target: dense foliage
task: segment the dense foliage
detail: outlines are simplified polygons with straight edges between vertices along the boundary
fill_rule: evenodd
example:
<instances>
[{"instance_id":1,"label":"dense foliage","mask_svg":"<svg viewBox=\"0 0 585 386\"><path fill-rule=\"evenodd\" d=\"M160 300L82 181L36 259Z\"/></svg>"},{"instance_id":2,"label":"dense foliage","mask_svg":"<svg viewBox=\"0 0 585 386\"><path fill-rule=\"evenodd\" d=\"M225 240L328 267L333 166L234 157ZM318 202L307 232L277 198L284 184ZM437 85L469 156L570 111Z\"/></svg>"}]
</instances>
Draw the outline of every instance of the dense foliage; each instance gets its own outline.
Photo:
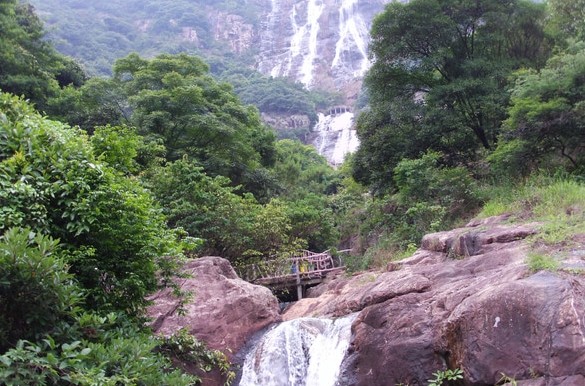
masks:
<instances>
[{"instance_id":1,"label":"dense foliage","mask_svg":"<svg viewBox=\"0 0 585 386\"><path fill-rule=\"evenodd\" d=\"M518 216L530 216L544 223L538 243L558 245L583 232L583 174L585 170L585 42L582 1L538 3L520 0L416 0L392 3L376 18L372 32L372 67L366 78L368 104L357 120L361 149L336 171L314 149L295 140L280 140L262 123L258 109L245 104L253 102L273 114L304 114L314 120L314 109L335 102L335 96L310 93L296 85L217 61L209 67L202 59L186 54L159 54L167 34L193 27L204 44L215 45L202 9L210 6L239 14L246 22L257 23L253 6L231 1L198 1L199 10L184 1L109 2L93 3L64 0L79 17L70 18L67 44L96 60L96 68L113 76L87 79L80 67L43 40L43 27L32 7L10 0L0 3L0 88L7 93L0 94L0 377L2 384L193 384L199 380L173 369L170 358L197 361L205 369L216 365L231 379L225 355L209 351L185 332L166 339L155 339L142 325L147 295L162 285L170 285L184 255L220 254L236 265L287 255L305 247L315 251L351 247L354 255L344 260L350 269L365 269L414 250L424 233L448 228L481 211L482 215L510 212ZM150 59L129 52L147 39L136 25L116 17L93 18L95 12L111 15L122 9L135 11L138 18L152 17L153 24L141 26L158 34ZM81 47L80 25L96 36ZM190 47L164 47L166 52Z\"/></svg>"},{"instance_id":2,"label":"dense foliage","mask_svg":"<svg viewBox=\"0 0 585 386\"><path fill-rule=\"evenodd\" d=\"M253 2L241 2L226 0L215 1L205 0L158 0L140 1L136 0L97 2L88 2L77 0L35 0L31 1L52 29L52 38L60 52L80 60L92 75L112 75L112 65L118 58L126 56L132 52L139 52L147 57L163 53L186 52L192 54L200 54L204 52L209 56L226 56L229 51L225 42L216 40L212 31L213 21L208 17L215 12L227 12L241 16L243 22L253 25L258 23L258 5ZM197 38L193 39L185 39L185 30ZM94 17L97 13L104 17Z\"/></svg>"},{"instance_id":3,"label":"dense foliage","mask_svg":"<svg viewBox=\"0 0 585 386\"><path fill-rule=\"evenodd\" d=\"M5 231L12 227L26 227L59 239L69 252L68 262L77 279L89 292L88 304L93 308L122 310L136 314L145 303L144 296L156 288L155 272L159 265L158 259L164 255L176 255L175 236L166 230L165 221L149 194L135 181L127 178L96 159L87 137L80 131L42 117L24 102L6 94L1 94L0 102L0 230Z\"/></svg>"},{"instance_id":4,"label":"dense foliage","mask_svg":"<svg viewBox=\"0 0 585 386\"><path fill-rule=\"evenodd\" d=\"M512 91L511 103L508 109L509 118L504 122L502 137L497 149L489 158L497 169L503 169L510 174L526 174L537 168L552 164L558 164L573 172L583 173L585 164L585 89L584 85L585 73L585 42L572 43L565 51L550 58L545 67L539 71L525 71L517 74L516 84Z\"/></svg>"},{"instance_id":5,"label":"dense foliage","mask_svg":"<svg viewBox=\"0 0 585 386\"><path fill-rule=\"evenodd\" d=\"M57 95L61 87L71 84L78 85L84 82L85 76L79 66L71 59L58 54L54 48L43 39L44 33L43 24L34 12L30 5L22 4L16 0L7 0L0 3L0 28L2 32L0 39L0 90L18 95L25 95L41 109L45 109L48 99Z\"/></svg>"},{"instance_id":6,"label":"dense foliage","mask_svg":"<svg viewBox=\"0 0 585 386\"><path fill-rule=\"evenodd\" d=\"M407 3L393 2L374 20L371 49L374 63L365 80L370 94L371 111L365 113L357 125L362 145L356 157L354 176L361 182L383 190L389 188L392 171L402 157L416 157L430 149L442 152L446 161L452 164L475 160L477 148L492 149L502 121L505 117L508 94L506 90L507 80L512 71L523 66L539 66L545 61L549 46L543 29L544 5L514 0L482 1L414 0Z\"/></svg>"}]
</instances>

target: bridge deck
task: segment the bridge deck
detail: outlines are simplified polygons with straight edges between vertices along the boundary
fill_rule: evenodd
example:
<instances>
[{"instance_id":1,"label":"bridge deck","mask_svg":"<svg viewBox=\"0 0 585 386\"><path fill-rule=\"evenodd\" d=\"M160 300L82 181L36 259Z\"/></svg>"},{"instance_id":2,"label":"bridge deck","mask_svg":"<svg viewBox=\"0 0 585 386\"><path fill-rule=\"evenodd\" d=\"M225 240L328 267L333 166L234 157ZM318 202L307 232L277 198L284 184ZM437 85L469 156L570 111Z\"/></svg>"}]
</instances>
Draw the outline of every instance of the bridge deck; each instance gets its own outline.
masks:
<instances>
[{"instance_id":1,"label":"bridge deck","mask_svg":"<svg viewBox=\"0 0 585 386\"><path fill-rule=\"evenodd\" d=\"M298 284L298 279L300 279L300 284L307 285L317 284L323 281L327 274L334 272L339 272L344 270L344 267L334 267L331 268L306 272L299 272L298 275L294 273L279 276L260 278L253 281L256 284L267 286L273 288L281 288L294 286Z\"/></svg>"},{"instance_id":2,"label":"bridge deck","mask_svg":"<svg viewBox=\"0 0 585 386\"><path fill-rule=\"evenodd\" d=\"M239 268L239 276L252 283L262 285L274 290L297 289L297 298L301 300L304 289L308 286L315 285L321 283L328 274L345 270L339 258L337 263L328 251L317 253L309 251L303 251L299 255L291 258L262 261L258 263Z\"/></svg>"}]
</instances>

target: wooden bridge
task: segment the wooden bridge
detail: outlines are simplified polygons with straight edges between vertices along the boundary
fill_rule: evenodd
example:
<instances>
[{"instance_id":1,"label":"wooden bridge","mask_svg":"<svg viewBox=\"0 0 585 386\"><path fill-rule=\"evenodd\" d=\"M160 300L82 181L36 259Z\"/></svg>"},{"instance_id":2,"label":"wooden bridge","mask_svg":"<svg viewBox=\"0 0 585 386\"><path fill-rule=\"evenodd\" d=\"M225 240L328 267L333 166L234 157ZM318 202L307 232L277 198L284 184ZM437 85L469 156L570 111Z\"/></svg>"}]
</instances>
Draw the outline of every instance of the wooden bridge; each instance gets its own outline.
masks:
<instances>
[{"instance_id":1,"label":"wooden bridge","mask_svg":"<svg viewBox=\"0 0 585 386\"><path fill-rule=\"evenodd\" d=\"M332 256L329 250L324 252L318 253L304 250L296 256L263 261L238 268L238 273L240 277L252 283L262 285L267 287L274 291L294 290L296 286L297 300L302 299L304 290L308 287L321 283L326 277L330 273L343 271L344 267L342 263L341 258ZM349 252L351 250L344 250L339 253Z\"/></svg>"}]
</instances>

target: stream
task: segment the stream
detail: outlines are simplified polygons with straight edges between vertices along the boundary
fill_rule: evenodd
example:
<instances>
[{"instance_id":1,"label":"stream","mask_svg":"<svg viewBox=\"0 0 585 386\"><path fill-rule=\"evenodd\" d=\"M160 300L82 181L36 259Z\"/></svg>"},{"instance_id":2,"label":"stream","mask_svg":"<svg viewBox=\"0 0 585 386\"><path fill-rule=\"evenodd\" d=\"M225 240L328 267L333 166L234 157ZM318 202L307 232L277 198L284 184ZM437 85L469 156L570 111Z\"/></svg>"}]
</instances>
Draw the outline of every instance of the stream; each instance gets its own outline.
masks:
<instances>
[{"instance_id":1,"label":"stream","mask_svg":"<svg viewBox=\"0 0 585 386\"><path fill-rule=\"evenodd\" d=\"M333 320L317 318L301 318L281 323L266 333L248 353L244 362L239 386L334 386L340 372L340 367L348 349L351 336L351 325L357 314L353 314L345 317Z\"/></svg>"}]
</instances>

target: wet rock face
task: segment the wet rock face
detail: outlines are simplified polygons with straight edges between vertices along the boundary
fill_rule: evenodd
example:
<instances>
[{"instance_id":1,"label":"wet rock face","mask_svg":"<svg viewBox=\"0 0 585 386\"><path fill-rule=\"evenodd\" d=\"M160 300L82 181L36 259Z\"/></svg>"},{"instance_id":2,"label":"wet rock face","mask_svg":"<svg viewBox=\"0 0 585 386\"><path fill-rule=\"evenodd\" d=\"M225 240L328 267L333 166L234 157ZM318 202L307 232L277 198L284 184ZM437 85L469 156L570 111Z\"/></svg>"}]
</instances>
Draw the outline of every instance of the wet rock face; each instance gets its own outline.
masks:
<instances>
[{"instance_id":1,"label":"wet rock face","mask_svg":"<svg viewBox=\"0 0 585 386\"><path fill-rule=\"evenodd\" d=\"M353 312L360 312L353 326L353 338L349 354L345 361L341 385L393 385L398 384L425 385L435 371L458 367L464 371L466 385L494 385L505 375L523 382L518 385L585 385L585 276L564 271L531 273L525 262L531 246L522 239L538 231L538 224L509 225L504 218L471 222L467 227L425 236L423 247L408 259L390 264L386 272L368 272L349 277L339 277L314 292L320 296L301 300L285 312L284 319L302 316L338 316ZM575 255L567 258L571 265L584 258L577 252L585 248L575 248Z\"/></svg>"},{"instance_id":2,"label":"wet rock face","mask_svg":"<svg viewBox=\"0 0 585 386\"><path fill-rule=\"evenodd\" d=\"M190 277L181 281L181 289L193 293L193 299L186 305L184 314L178 314L179 301L166 289L152 296L153 305L148 309L148 316L152 318L152 327L158 334L169 335L185 327L194 335L213 349L218 349L230 356L241 348L249 337L266 326L281 320L277 298L265 287L253 285L239 278L227 260L219 257L203 257L189 262L183 267Z\"/></svg>"},{"instance_id":3,"label":"wet rock face","mask_svg":"<svg viewBox=\"0 0 585 386\"><path fill-rule=\"evenodd\" d=\"M271 0L266 13L262 17L262 27L259 33L259 53L257 57L257 69L266 75L290 77L310 88L316 85L321 89L340 91L353 101L359 90L360 79L368 67L367 48L371 24L375 15L382 11L388 0Z\"/></svg>"}]
</instances>

